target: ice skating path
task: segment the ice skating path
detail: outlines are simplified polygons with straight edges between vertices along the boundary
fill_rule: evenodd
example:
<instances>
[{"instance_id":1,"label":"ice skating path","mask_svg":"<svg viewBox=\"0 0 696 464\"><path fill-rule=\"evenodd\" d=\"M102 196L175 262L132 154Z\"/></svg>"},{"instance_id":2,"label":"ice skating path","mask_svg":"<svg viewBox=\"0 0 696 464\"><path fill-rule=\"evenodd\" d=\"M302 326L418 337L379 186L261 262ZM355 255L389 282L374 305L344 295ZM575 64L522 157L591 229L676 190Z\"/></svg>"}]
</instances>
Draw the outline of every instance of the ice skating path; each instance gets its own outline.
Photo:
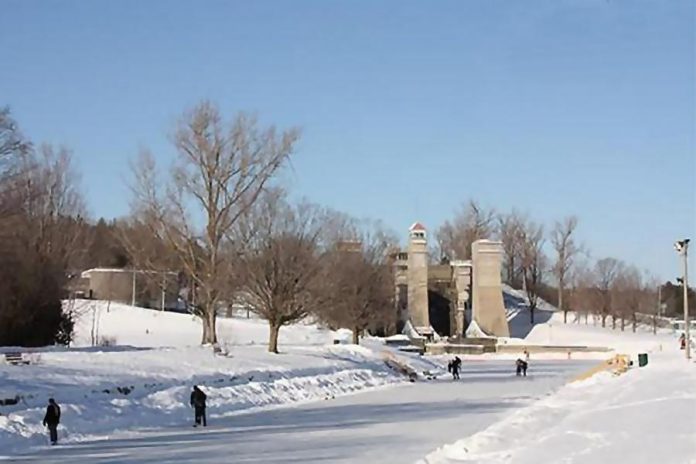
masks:
<instances>
[{"instance_id":1,"label":"ice skating path","mask_svg":"<svg viewBox=\"0 0 696 464\"><path fill-rule=\"evenodd\" d=\"M194 429L188 425L138 433L131 438L67 444L16 457L12 462L73 463L253 463L257 464L286 463L410 463L418 460L438 447L482 430L515 408L519 408L553 391L577 373L594 363L587 361L564 361L532 362L528 378L514 377L512 361L465 361L459 382L448 379L410 384L293 407L287 407L210 420L211 424L206 429Z\"/></svg>"}]
</instances>

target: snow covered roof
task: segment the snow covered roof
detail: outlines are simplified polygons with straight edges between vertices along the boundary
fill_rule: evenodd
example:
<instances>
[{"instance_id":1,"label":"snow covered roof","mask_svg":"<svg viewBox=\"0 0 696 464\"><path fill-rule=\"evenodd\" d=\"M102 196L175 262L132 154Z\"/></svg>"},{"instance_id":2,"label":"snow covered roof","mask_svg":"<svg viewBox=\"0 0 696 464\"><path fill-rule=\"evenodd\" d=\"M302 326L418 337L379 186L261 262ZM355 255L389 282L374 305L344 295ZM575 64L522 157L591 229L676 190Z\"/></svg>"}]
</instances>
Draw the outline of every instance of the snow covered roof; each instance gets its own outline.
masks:
<instances>
[{"instance_id":1,"label":"snow covered roof","mask_svg":"<svg viewBox=\"0 0 696 464\"><path fill-rule=\"evenodd\" d=\"M410 228L409 230L412 231L426 231L426 229L424 225L419 222L415 222Z\"/></svg>"}]
</instances>

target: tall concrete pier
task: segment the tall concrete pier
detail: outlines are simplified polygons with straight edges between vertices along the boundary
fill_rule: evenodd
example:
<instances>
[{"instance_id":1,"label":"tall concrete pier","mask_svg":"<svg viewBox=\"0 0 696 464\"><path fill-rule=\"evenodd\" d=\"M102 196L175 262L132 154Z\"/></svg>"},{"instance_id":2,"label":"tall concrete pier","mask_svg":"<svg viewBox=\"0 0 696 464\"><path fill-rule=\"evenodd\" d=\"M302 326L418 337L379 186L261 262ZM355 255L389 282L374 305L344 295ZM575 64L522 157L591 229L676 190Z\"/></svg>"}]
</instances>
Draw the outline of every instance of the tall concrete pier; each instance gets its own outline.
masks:
<instances>
[{"instance_id":1,"label":"tall concrete pier","mask_svg":"<svg viewBox=\"0 0 696 464\"><path fill-rule=\"evenodd\" d=\"M408 294L407 301L409 318L414 328L421 334L430 334L432 331L429 319L428 292L428 255L426 229L422 224L417 222L411 226L409 232L408 255Z\"/></svg>"},{"instance_id":2,"label":"tall concrete pier","mask_svg":"<svg viewBox=\"0 0 696 464\"><path fill-rule=\"evenodd\" d=\"M502 294L501 269L502 253L502 242L487 240L477 240L472 246L473 280L473 294L472 317L478 326L485 334L498 337L509 337L509 331Z\"/></svg>"}]
</instances>

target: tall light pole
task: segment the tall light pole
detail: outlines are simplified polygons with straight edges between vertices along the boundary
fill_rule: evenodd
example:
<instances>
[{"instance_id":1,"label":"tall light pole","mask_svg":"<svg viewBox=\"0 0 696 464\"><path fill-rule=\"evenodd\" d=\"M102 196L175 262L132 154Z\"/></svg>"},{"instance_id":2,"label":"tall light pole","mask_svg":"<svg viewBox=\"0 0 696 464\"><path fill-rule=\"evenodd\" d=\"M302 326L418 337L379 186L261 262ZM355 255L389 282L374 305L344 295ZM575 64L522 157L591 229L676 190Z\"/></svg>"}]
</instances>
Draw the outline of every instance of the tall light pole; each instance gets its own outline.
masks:
<instances>
[{"instance_id":1,"label":"tall light pole","mask_svg":"<svg viewBox=\"0 0 696 464\"><path fill-rule=\"evenodd\" d=\"M133 268L132 279L132 293L131 306L135 308L136 298L136 272L135 268Z\"/></svg>"},{"instance_id":2,"label":"tall light pole","mask_svg":"<svg viewBox=\"0 0 696 464\"><path fill-rule=\"evenodd\" d=\"M686 358L690 360L690 326L688 300L688 246L691 239L685 239L675 243L675 250L682 256L683 260L683 303L685 331L684 333L685 337L685 350Z\"/></svg>"}]
</instances>

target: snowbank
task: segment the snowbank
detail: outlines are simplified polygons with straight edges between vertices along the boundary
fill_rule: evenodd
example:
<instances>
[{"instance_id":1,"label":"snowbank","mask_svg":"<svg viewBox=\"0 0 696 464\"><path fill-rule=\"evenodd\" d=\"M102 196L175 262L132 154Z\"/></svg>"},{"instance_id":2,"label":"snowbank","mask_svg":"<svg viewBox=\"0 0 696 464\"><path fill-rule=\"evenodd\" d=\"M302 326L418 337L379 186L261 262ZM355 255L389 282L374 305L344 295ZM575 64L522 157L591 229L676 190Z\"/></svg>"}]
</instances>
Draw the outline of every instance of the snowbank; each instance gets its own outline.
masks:
<instances>
[{"instance_id":1,"label":"snowbank","mask_svg":"<svg viewBox=\"0 0 696 464\"><path fill-rule=\"evenodd\" d=\"M213 418L266 407L323 399L404 382L406 378L387 367L380 352L349 345L293 348L280 355L267 354L263 347L237 346L230 357L214 355L209 348L163 348L104 351L80 350L41 353L41 364L25 366L0 365L1 397L21 395L23 399L18 405L0 407L0 449L4 451L16 450L45 443L45 431L41 424L47 398L53 395L63 408L63 423L60 430L63 442L116 437L130 430L152 427L188 424L192 418L187 399L193 384L200 384L209 397L209 416Z\"/></svg>"},{"instance_id":2,"label":"snowbank","mask_svg":"<svg viewBox=\"0 0 696 464\"><path fill-rule=\"evenodd\" d=\"M648 367L631 369L627 374L617 377L605 372L584 381L568 385L555 394L517 411L485 430L431 453L421 462L429 464L473 463L482 464L572 463L576 464L613 462L683 464L696 462L696 399L696 364L683 360L683 353L673 352L652 354Z\"/></svg>"}]
</instances>

